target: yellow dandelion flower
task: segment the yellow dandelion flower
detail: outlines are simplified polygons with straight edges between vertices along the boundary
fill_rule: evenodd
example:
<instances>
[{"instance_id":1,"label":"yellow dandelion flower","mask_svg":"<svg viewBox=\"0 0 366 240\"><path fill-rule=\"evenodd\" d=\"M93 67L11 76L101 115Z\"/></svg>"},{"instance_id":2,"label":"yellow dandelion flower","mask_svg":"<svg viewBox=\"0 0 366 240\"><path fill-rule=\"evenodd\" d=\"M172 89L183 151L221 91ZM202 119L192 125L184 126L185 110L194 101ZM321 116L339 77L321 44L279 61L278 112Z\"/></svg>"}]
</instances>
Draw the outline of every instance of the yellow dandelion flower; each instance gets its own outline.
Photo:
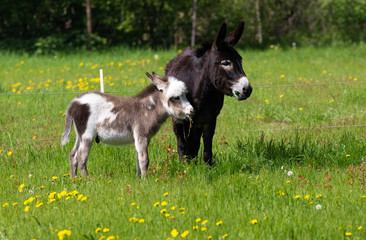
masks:
<instances>
[{"instance_id":1,"label":"yellow dandelion flower","mask_svg":"<svg viewBox=\"0 0 366 240\"><path fill-rule=\"evenodd\" d=\"M134 202L129 205L133 206L137 204L136 203Z\"/></svg>"},{"instance_id":2,"label":"yellow dandelion flower","mask_svg":"<svg viewBox=\"0 0 366 240\"><path fill-rule=\"evenodd\" d=\"M301 195L297 195L293 198L297 199L301 197Z\"/></svg>"},{"instance_id":3,"label":"yellow dandelion flower","mask_svg":"<svg viewBox=\"0 0 366 240\"><path fill-rule=\"evenodd\" d=\"M15 175L10 175L9 179L10 178L13 178L14 176ZM1 150L0 152L1 154Z\"/></svg>"},{"instance_id":4,"label":"yellow dandelion flower","mask_svg":"<svg viewBox=\"0 0 366 240\"><path fill-rule=\"evenodd\" d=\"M19 203L15 202L11 205L15 206Z\"/></svg>"},{"instance_id":5,"label":"yellow dandelion flower","mask_svg":"<svg viewBox=\"0 0 366 240\"><path fill-rule=\"evenodd\" d=\"M281 96L280 94L280 98L283 98L284 97L283 93Z\"/></svg>"},{"instance_id":6,"label":"yellow dandelion flower","mask_svg":"<svg viewBox=\"0 0 366 240\"><path fill-rule=\"evenodd\" d=\"M258 220L256 219L254 219L249 222L253 225L254 225L258 223Z\"/></svg>"},{"instance_id":7,"label":"yellow dandelion flower","mask_svg":"<svg viewBox=\"0 0 366 240\"><path fill-rule=\"evenodd\" d=\"M159 205L160 203L161 202L156 202L156 204L155 202L153 206L155 207Z\"/></svg>"},{"instance_id":8,"label":"yellow dandelion flower","mask_svg":"<svg viewBox=\"0 0 366 240\"><path fill-rule=\"evenodd\" d=\"M201 224L203 225L207 224L208 220L204 220Z\"/></svg>"},{"instance_id":9,"label":"yellow dandelion flower","mask_svg":"<svg viewBox=\"0 0 366 240\"><path fill-rule=\"evenodd\" d=\"M327 70L323 70L322 73L325 74L327 73Z\"/></svg>"},{"instance_id":10,"label":"yellow dandelion flower","mask_svg":"<svg viewBox=\"0 0 366 240\"><path fill-rule=\"evenodd\" d=\"M357 81L358 81L358 78L356 77L352 80Z\"/></svg>"},{"instance_id":11,"label":"yellow dandelion flower","mask_svg":"<svg viewBox=\"0 0 366 240\"><path fill-rule=\"evenodd\" d=\"M285 76L286 75L282 74L281 73L280 78L284 78Z\"/></svg>"},{"instance_id":12,"label":"yellow dandelion flower","mask_svg":"<svg viewBox=\"0 0 366 240\"><path fill-rule=\"evenodd\" d=\"M26 206L24 210L26 212L28 212L30 210L30 206Z\"/></svg>"},{"instance_id":13,"label":"yellow dandelion flower","mask_svg":"<svg viewBox=\"0 0 366 240\"><path fill-rule=\"evenodd\" d=\"M362 228L362 226L360 226L356 229L359 230L363 229Z\"/></svg>"},{"instance_id":14,"label":"yellow dandelion flower","mask_svg":"<svg viewBox=\"0 0 366 240\"><path fill-rule=\"evenodd\" d=\"M225 238L229 235L227 234L225 234L221 237L224 238Z\"/></svg>"},{"instance_id":15,"label":"yellow dandelion flower","mask_svg":"<svg viewBox=\"0 0 366 240\"><path fill-rule=\"evenodd\" d=\"M188 230L184 231L180 236L183 238L186 238L189 233L189 231Z\"/></svg>"},{"instance_id":16,"label":"yellow dandelion flower","mask_svg":"<svg viewBox=\"0 0 366 240\"><path fill-rule=\"evenodd\" d=\"M55 176L54 177L53 175L52 180L57 180L59 178Z\"/></svg>"},{"instance_id":17,"label":"yellow dandelion flower","mask_svg":"<svg viewBox=\"0 0 366 240\"><path fill-rule=\"evenodd\" d=\"M145 222L145 220L143 219L141 219L138 221L140 224Z\"/></svg>"},{"instance_id":18,"label":"yellow dandelion flower","mask_svg":"<svg viewBox=\"0 0 366 240\"><path fill-rule=\"evenodd\" d=\"M166 206L167 204L166 200L165 202L164 200L161 204L161 206Z\"/></svg>"},{"instance_id":19,"label":"yellow dandelion flower","mask_svg":"<svg viewBox=\"0 0 366 240\"><path fill-rule=\"evenodd\" d=\"M163 209L159 212L164 213L166 213L167 210L165 209Z\"/></svg>"},{"instance_id":20,"label":"yellow dandelion flower","mask_svg":"<svg viewBox=\"0 0 366 240\"><path fill-rule=\"evenodd\" d=\"M101 236L98 240L101 240L107 238L105 236Z\"/></svg>"},{"instance_id":21,"label":"yellow dandelion flower","mask_svg":"<svg viewBox=\"0 0 366 240\"><path fill-rule=\"evenodd\" d=\"M310 198L310 195L307 195L303 198L307 200Z\"/></svg>"},{"instance_id":22,"label":"yellow dandelion flower","mask_svg":"<svg viewBox=\"0 0 366 240\"><path fill-rule=\"evenodd\" d=\"M168 196L169 193L167 192L162 195L164 196Z\"/></svg>"},{"instance_id":23,"label":"yellow dandelion flower","mask_svg":"<svg viewBox=\"0 0 366 240\"><path fill-rule=\"evenodd\" d=\"M301 111L304 109L302 108L297 109L300 111Z\"/></svg>"},{"instance_id":24,"label":"yellow dandelion flower","mask_svg":"<svg viewBox=\"0 0 366 240\"><path fill-rule=\"evenodd\" d=\"M109 228L105 228L104 227L103 232L109 232L111 230Z\"/></svg>"},{"instance_id":25,"label":"yellow dandelion flower","mask_svg":"<svg viewBox=\"0 0 366 240\"><path fill-rule=\"evenodd\" d=\"M119 236L110 236L105 239L109 240L118 240L119 238Z\"/></svg>"},{"instance_id":26,"label":"yellow dandelion flower","mask_svg":"<svg viewBox=\"0 0 366 240\"><path fill-rule=\"evenodd\" d=\"M198 229L198 228L197 224L196 226L193 226L192 228L193 230Z\"/></svg>"},{"instance_id":27,"label":"yellow dandelion flower","mask_svg":"<svg viewBox=\"0 0 366 240\"><path fill-rule=\"evenodd\" d=\"M95 233L98 233L102 231L102 229L101 228L97 228L95 231Z\"/></svg>"},{"instance_id":28,"label":"yellow dandelion flower","mask_svg":"<svg viewBox=\"0 0 366 240\"><path fill-rule=\"evenodd\" d=\"M167 213L163 215L166 217L166 218L170 216L170 215L171 214Z\"/></svg>"},{"instance_id":29,"label":"yellow dandelion flower","mask_svg":"<svg viewBox=\"0 0 366 240\"><path fill-rule=\"evenodd\" d=\"M350 154L347 154L346 157L349 158L350 156Z\"/></svg>"},{"instance_id":30,"label":"yellow dandelion flower","mask_svg":"<svg viewBox=\"0 0 366 240\"><path fill-rule=\"evenodd\" d=\"M352 236L352 233L350 232L346 232L345 235L348 236Z\"/></svg>"},{"instance_id":31,"label":"yellow dandelion flower","mask_svg":"<svg viewBox=\"0 0 366 240\"><path fill-rule=\"evenodd\" d=\"M40 202L36 204L37 209L38 208L42 206L43 204L44 203Z\"/></svg>"},{"instance_id":32,"label":"yellow dandelion flower","mask_svg":"<svg viewBox=\"0 0 366 240\"><path fill-rule=\"evenodd\" d=\"M27 204L32 202L35 198L33 197L28 198L25 202L24 200L24 205L28 205Z\"/></svg>"},{"instance_id":33,"label":"yellow dandelion flower","mask_svg":"<svg viewBox=\"0 0 366 240\"><path fill-rule=\"evenodd\" d=\"M217 223L216 221L216 226L218 226L222 225L223 221L218 221Z\"/></svg>"},{"instance_id":34,"label":"yellow dandelion flower","mask_svg":"<svg viewBox=\"0 0 366 240\"><path fill-rule=\"evenodd\" d=\"M196 220L196 224L197 223L201 221L201 218L197 218Z\"/></svg>"},{"instance_id":35,"label":"yellow dandelion flower","mask_svg":"<svg viewBox=\"0 0 366 240\"><path fill-rule=\"evenodd\" d=\"M7 155L10 156L13 154L12 151L9 151Z\"/></svg>"},{"instance_id":36,"label":"yellow dandelion flower","mask_svg":"<svg viewBox=\"0 0 366 240\"><path fill-rule=\"evenodd\" d=\"M322 194L319 194L315 197L318 198L322 197Z\"/></svg>"},{"instance_id":37,"label":"yellow dandelion flower","mask_svg":"<svg viewBox=\"0 0 366 240\"><path fill-rule=\"evenodd\" d=\"M63 240L65 236L71 236L71 231L67 230L63 230L58 232L58 236L59 240Z\"/></svg>"},{"instance_id":38,"label":"yellow dandelion flower","mask_svg":"<svg viewBox=\"0 0 366 240\"><path fill-rule=\"evenodd\" d=\"M175 210L177 207L178 206L175 206L171 207L171 210Z\"/></svg>"},{"instance_id":39,"label":"yellow dandelion flower","mask_svg":"<svg viewBox=\"0 0 366 240\"><path fill-rule=\"evenodd\" d=\"M206 227L202 227L201 230L202 231L207 231L207 228Z\"/></svg>"},{"instance_id":40,"label":"yellow dandelion flower","mask_svg":"<svg viewBox=\"0 0 366 240\"><path fill-rule=\"evenodd\" d=\"M180 233L175 229L174 228L171 232L171 234L174 238L175 237Z\"/></svg>"},{"instance_id":41,"label":"yellow dandelion flower","mask_svg":"<svg viewBox=\"0 0 366 240\"><path fill-rule=\"evenodd\" d=\"M208 239L212 239L212 236L211 235L206 238Z\"/></svg>"},{"instance_id":42,"label":"yellow dandelion flower","mask_svg":"<svg viewBox=\"0 0 366 240\"><path fill-rule=\"evenodd\" d=\"M268 104L269 104L269 100L265 100L265 103Z\"/></svg>"},{"instance_id":43,"label":"yellow dandelion flower","mask_svg":"<svg viewBox=\"0 0 366 240\"><path fill-rule=\"evenodd\" d=\"M81 201L86 201L87 199L86 195L85 197L82 198Z\"/></svg>"},{"instance_id":44,"label":"yellow dandelion flower","mask_svg":"<svg viewBox=\"0 0 366 240\"><path fill-rule=\"evenodd\" d=\"M1 206L4 207L9 206L9 203L5 203Z\"/></svg>"},{"instance_id":45,"label":"yellow dandelion flower","mask_svg":"<svg viewBox=\"0 0 366 240\"><path fill-rule=\"evenodd\" d=\"M80 62L79 66L84 66L84 63L82 62Z\"/></svg>"}]
</instances>

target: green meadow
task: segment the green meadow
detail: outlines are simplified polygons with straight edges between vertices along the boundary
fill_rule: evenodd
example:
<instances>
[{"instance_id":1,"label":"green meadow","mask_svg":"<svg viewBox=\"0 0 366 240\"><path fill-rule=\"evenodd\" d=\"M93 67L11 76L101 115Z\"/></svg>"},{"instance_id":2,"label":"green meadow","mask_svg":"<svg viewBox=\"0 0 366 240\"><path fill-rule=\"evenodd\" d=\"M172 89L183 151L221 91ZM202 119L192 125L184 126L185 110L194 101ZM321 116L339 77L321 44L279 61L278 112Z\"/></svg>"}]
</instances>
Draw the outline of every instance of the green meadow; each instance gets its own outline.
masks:
<instances>
[{"instance_id":1,"label":"green meadow","mask_svg":"<svg viewBox=\"0 0 366 240\"><path fill-rule=\"evenodd\" d=\"M64 126L65 112L70 101L81 92L99 91L99 69L104 69L104 91L117 95L134 95L150 84L144 73L154 71L162 75L165 64L179 52L118 48L102 52L79 52L46 56L34 56L4 52L0 56L0 239L210 239L366 239L366 70L366 46L360 45L321 48L282 49L277 47L263 51L239 50L243 60L243 67L253 87L252 97L243 102L227 96L218 121L213 146L215 164L211 168L205 165L201 157L191 161L179 160L171 120L167 120L149 146L150 164L147 180L136 178L135 148L131 145L115 147L94 143L88 161L89 178L70 179L68 157L76 135L71 133L71 142L62 147L60 143Z\"/></svg>"}]
</instances>

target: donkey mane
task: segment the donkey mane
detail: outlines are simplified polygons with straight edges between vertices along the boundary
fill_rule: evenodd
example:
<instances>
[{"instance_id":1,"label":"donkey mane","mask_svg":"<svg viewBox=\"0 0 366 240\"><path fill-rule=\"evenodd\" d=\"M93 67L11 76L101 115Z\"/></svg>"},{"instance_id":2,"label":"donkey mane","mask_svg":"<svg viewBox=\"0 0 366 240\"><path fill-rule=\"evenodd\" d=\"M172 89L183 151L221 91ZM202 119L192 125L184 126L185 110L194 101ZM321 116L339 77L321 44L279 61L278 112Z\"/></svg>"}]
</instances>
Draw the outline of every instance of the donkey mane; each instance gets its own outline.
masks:
<instances>
[{"instance_id":1,"label":"donkey mane","mask_svg":"<svg viewBox=\"0 0 366 240\"><path fill-rule=\"evenodd\" d=\"M157 91L159 91L156 87L155 85L151 84L145 88L140 92L136 95L132 97L139 98L144 98L149 96L153 93Z\"/></svg>"}]
</instances>

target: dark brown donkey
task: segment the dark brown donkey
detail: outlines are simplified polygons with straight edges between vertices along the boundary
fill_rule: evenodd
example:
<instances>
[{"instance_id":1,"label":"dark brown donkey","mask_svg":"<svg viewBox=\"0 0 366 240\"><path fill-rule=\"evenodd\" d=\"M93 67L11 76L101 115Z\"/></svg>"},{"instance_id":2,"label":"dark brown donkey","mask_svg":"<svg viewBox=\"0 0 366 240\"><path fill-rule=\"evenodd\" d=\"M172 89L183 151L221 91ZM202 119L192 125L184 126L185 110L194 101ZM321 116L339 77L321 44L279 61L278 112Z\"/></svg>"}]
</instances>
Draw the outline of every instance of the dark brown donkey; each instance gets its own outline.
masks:
<instances>
[{"instance_id":1,"label":"dark brown donkey","mask_svg":"<svg viewBox=\"0 0 366 240\"><path fill-rule=\"evenodd\" d=\"M204 144L203 157L205 162L210 165L212 164L212 142L215 131L216 121L224 102L224 95L233 96L240 100L245 100L252 94L252 88L242 68L242 59L234 47L241 37L244 29L244 22L240 22L236 29L226 37L227 32L225 23L223 23L216 37L211 45L195 50L188 48L174 58L166 65L165 70L166 76L172 76L179 79L185 83L188 91L187 98L195 109L195 113L192 124L187 120L173 118L173 128L177 138L179 157L195 158L198 154L200 145L200 141L202 134Z\"/></svg>"}]
</instances>

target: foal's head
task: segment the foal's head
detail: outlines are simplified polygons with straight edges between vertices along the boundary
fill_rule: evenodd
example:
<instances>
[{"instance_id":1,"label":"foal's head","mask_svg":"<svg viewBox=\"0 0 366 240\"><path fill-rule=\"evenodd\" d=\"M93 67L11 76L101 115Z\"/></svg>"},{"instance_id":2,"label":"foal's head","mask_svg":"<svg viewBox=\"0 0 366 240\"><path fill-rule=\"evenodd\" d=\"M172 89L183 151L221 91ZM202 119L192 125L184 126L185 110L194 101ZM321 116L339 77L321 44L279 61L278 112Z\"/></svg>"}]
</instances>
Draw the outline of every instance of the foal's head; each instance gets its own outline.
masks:
<instances>
[{"instance_id":1,"label":"foal's head","mask_svg":"<svg viewBox=\"0 0 366 240\"><path fill-rule=\"evenodd\" d=\"M240 100L245 100L252 94L252 88L242 68L242 58L234 48L234 47L241 37L244 29L244 22L241 22L235 30L226 37L227 32L225 23L223 23L208 53L208 65L207 65L210 78L213 85L219 90L226 95L233 96Z\"/></svg>"},{"instance_id":2,"label":"foal's head","mask_svg":"<svg viewBox=\"0 0 366 240\"><path fill-rule=\"evenodd\" d=\"M173 77L162 77L153 72L151 76L147 71L146 74L150 81L155 85L158 90L162 92L162 102L164 107L168 113L170 115L176 118L181 119L185 119L186 117L190 118L193 114L194 110L192 106L189 102L186 97L187 90L184 82L180 81Z\"/></svg>"}]
</instances>

